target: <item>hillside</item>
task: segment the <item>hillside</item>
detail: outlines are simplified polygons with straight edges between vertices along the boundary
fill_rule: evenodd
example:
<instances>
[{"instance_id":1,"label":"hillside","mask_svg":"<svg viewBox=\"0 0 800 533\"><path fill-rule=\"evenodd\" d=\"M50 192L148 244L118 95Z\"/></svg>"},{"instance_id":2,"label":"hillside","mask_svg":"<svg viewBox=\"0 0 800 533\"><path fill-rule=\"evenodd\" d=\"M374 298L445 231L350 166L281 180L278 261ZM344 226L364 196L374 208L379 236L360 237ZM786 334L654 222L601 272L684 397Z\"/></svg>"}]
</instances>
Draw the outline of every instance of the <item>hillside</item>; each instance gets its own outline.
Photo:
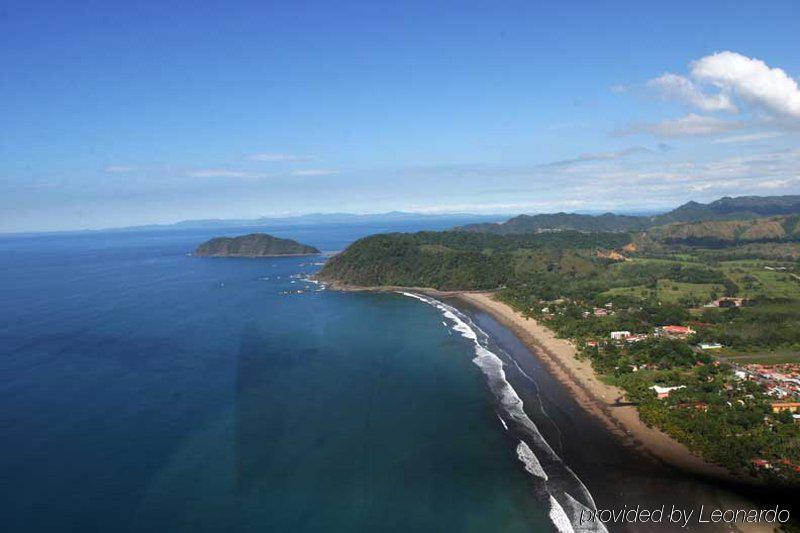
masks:
<instances>
[{"instance_id":1,"label":"hillside","mask_svg":"<svg viewBox=\"0 0 800 533\"><path fill-rule=\"evenodd\" d=\"M563 213L532 215L520 215L502 223L484 223L467 225L456 229L463 231L492 233L501 235L529 233L557 230L570 230L588 232L619 232L640 230L644 229L650 225L650 219L646 217L622 215L608 213L596 216L561 212Z\"/></svg>"},{"instance_id":2,"label":"hillside","mask_svg":"<svg viewBox=\"0 0 800 533\"><path fill-rule=\"evenodd\" d=\"M777 396L800 401L800 387L793 389L764 377L762 366L741 369L727 364L720 355L753 356L755 362L769 364L775 354L796 366L772 366L770 372L800 372L800 266L794 261L800 254L800 215L674 223L634 232L546 231L499 235L485 232L461 231L383 234L363 238L329 260L317 277L324 281L367 287L421 287L445 290L491 290L501 300L555 332L559 337L571 339L602 379L623 389L626 401L635 406L641 420L675 438L701 457L741 476L755 476L775 485L800 487L800 428L788 411L773 409ZM673 387L667 397L658 396L653 387Z\"/></svg>"},{"instance_id":3,"label":"hillside","mask_svg":"<svg viewBox=\"0 0 800 533\"><path fill-rule=\"evenodd\" d=\"M345 251L329 260L317 276L322 280L362 286L418 286L442 289L493 289L506 285L514 279L534 275L562 275L564 279L596 273L600 265L607 262L597 251L622 247L630 241L628 235L606 233L590 234L574 232L545 233L533 235L500 236L489 234L449 231L451 232L423 232L412 234L386 234L367 237L353 243Z\"/></svg>"},{"instance_id":4,"label":"hillside","mask_svg":"<svg viewBox=\"0 0 800 533\"><path fill-rule=\"evenodd\" d=\"M652 218L653 225L659 225L676 222L692 222L716 220L741 220L768 216L800 214L800 195L766 197L754 196L732 197L725 197L708 204L689 202L667 213Z\"/></svg>"},{"instance_id":5,"label":"hillside","mask_svg":"<svg viewBox=\"0 0 800 533\"><path fill-rule=\"evenodd\" d=\"M570 213L542 214L538 215L520 215L502 223L485 223L462 226L455 229L462 231L497 234L501 235L510 234L535 233L544 231L569 230L592 232L615 232L640 231L651 227L680 222L743 220L769 216L800 214L800 195L763 197L755 196L734 197L726 197L707 204L689 202L661 215L649 216L633 216L608 213L601 215L585 215Z\"/></svg>"},{"instance_id":6,"label":"hillside","mask_svg":"<svg viewBox=\"0 0 800 533\"><path fill-rule=\"evenodd\" d=\"M308 255L321 253L317 248L302 244L294 240L278 238L264 233L255 233L247 235L234 237L220 237L214 238L200 245L194 253L199 256L228 257L267 257L289 255Z\"/></svg>"},{"instance_id":7,"label":"hillside","mask_svg":"<svg viewBox=\"0 0 800 533\"><path fill-rule=\"evenodd\" d=\"M681 244L709 246L759 242L774 242L800 240L800 215L778 217L769 217L746 220L712 221L677 223L652 228L646 232L648 237L656 241L671 244Z\"/></svg>"}]
</instances>

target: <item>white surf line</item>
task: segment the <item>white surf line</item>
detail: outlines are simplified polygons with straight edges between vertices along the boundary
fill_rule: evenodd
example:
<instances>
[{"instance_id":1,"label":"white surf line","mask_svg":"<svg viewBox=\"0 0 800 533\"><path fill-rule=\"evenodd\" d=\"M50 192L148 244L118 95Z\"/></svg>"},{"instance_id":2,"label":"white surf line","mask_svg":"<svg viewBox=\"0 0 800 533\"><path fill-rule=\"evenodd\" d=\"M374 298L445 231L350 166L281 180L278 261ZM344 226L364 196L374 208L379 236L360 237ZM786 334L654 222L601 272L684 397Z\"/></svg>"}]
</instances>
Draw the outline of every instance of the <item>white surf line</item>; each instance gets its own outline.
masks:
<instances>
[{"instance_id":1,"label":"white surf line","mask_svg":"<svg viewBox=\"0 0 800 533\"><path fill-rule=\"evenodd\" d=\"M561 533L575 533L572 523L562 507L554 497L551 494L549 498L550 506L549 517L557 529Z\"/></svg>"},{"instance_id":2,"label":"white surf line","mask_svg":"<svg viewBox=\"0 0 800 533\"><path fill-rule=\"evenodd\" d=\"M532 476L538 477L547 482L548 477L534 453L524 441L521 440L517 446L516 450L518 458L525 466L525 470L529 472Z\"/></svg>"},{"instance_id":3,"label":"white surf line","mask_svg":"<svg viewBox=\"0 0 800 533\"><path fill-rule=\"evenodd\" d=\"M509 428L508 427L505 421L498 415L497 416L498 418L505 430L508 431Z\"/></svg>"},{"instance_id":4,"label":"white surf line","mask_svg":"<svg viewBox=\"0 0 800 533\"><path fill-rule=\"evenodd\" d=\"M542 402L541 395L538 384L532 377L525 372L514 357L501 349L509 359L513 362L515 367L528 381L534 385L536 392L536 396L538 404L539 410L550 422L558 435L558 449L563 452L564 446L562 433L560 429L553 419L544 408L544 403Z\"/></svg>"},{"instance_id":5,"label":"white surf line","mask_svg":"<svg viewBox=\"0 0 800 533\"><path fill-rule=\"evenodd\" d=\"M588 521L584 524L581 523L581 517L590 516L590 509L575 499L569 493L564 492L566 506L570 513L572 524L577 524L577 530L581 532L598 533L608 533L607 529L601 521L595 520Z\"/></svg>"},{"instance_id":6,"label":"white surf line","mask_svg":"<svg viewBox=\"0 0 800 533\"><path fill-rule=\"evenodd\" d=\"M541 434L535 424L524 411L523 402L506 378L502 360L495 354L481 344L478 339L478 331L488 340L488 335L455 308L433 298L407 292L398 291L402 295L419 300L440 310L445 317L454 323L452 329L459 332L464 337L474 342L476 357L472 360L482 370L489 380L490 389L495 393L509 416L521 426L527 430L538 447L555 462L561 465L570 478L575 482L591 508L596 508L593 498L584 484L553 450ZM563 533L575 531L568 515L549 489L548 482L549 478L531 448L522 440L523 448L517 447L518 456L530 474L544 481L550 498L550 517L557 529ZM535 460L545 477L541 477L533 464L525 461L521 455L528 457L527 450ZM563 490L559 490L559 496L565 499L570 505L573 501L583 506ZM601 523L598 531L606 531ZM579 529L586 531L585 527Z\"/></svg>"}]
</instances>

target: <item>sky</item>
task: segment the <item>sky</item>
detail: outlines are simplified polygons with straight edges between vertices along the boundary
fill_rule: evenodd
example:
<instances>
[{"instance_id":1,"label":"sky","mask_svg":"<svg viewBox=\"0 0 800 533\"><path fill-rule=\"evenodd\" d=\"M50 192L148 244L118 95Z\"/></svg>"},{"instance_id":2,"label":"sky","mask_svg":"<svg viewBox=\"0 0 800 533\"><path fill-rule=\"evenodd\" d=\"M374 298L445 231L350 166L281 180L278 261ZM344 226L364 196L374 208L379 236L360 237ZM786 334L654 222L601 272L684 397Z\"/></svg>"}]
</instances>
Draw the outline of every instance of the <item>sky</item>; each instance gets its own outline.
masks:
<instances>
[{"instance_id":1,"label":"sky","mask_svg":"<svg viewBox=\"0 0 800 533\"><path fill-rule=\"evenodd\" d=\"M649 211L726 196L800 194L800 2L534 2L300 2L154 2L47 2L4 0L0 6L0 232L101 228L205 218L243 218L323 212L528 213L561 211Z\"/></svg>"}]
</instances>

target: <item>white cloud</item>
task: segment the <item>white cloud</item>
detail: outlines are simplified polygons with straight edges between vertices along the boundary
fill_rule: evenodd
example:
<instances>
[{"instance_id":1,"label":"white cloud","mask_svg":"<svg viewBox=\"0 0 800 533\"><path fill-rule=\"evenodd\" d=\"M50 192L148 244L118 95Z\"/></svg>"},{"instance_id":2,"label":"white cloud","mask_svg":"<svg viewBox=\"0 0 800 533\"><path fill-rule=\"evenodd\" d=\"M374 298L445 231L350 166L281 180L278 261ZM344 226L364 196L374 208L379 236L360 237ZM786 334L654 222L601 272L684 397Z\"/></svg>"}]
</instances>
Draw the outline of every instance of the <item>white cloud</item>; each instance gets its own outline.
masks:
<instances>
[{"instance_id":1,"label":"white cloud","mask_svg":"<svg viewBox=\"0 0 800 533\"><path fill-rule=\"evenodd\" d=\"M469 213L516 213L534 210L540 212L551 212L561 210L570 210L591 205L586 199L556 199L550 200L523 202L497 202L475 203L466 202L458 203L423 205L412 205L402 210L415 213L426 214Z\"/></svg>"},{"instance_id":2,"label":"white cloud","mask_svg":"<svg viewBox=\"0 0 800 533\"><path fill-rule=\"evenodd\" d=\"M288 175L284 173L271 173L257 172L220 168L212 168L210 169L202 169L190 171L185 174L189 177L198 178L220 178L243 179L254 179L277 178ZM334 175L339 173L339 171L330 169L296 169L287 174L293 176L304 177Z\"/></svg>"},{"instance_id":3,"label":"white cloud","mask_svg":"<svg viewBox=\"0 0 800 533\"><path fill-rule=\"evenodd\" d=\"M250 159L255 161L270 162L283 162L302 161L310 159L308 156L302 156L291 154L266 152L268 153L258 153L250 155Z\"/></svg>"},{"instance_id":4,"label":"white cloud","mask_svg":"<svg viewBox=\"0 0 800 533\"><path fill-rule=\"evenodd\" d=\"M649 153L652 151L647 148L639 146L636 146L617 151L598 152L581 154L574 158L566 159L543 164L538 167L564 167L582 163L613 160L644 153Z\"/></svg>"},{"instance_id":5,"label":"white cloud","mask_svg":"<svg viewBox=\"0 0 800 533\"><path fill-rule=\"evenodd\" d=\"M780 132L760 132L756 133L737 135L720 138L712 141L713 144L744 143L774 138L784 134Z\"/></svg>"},{"instance_id":6,"label":"white cloud","mask_svg":"<svg viewBox=\"0 0 800 533\"><path fill-rule=\"evenodd\" d=\"M737 112L737 107L726 92L721 92L712 95L706 94L691 80L683 76L670 73L667 73L648 82L649 87L659 90L665 98L669 98L684 102L703 111L710 112L720 111Z\"/></svg>"},{"instance_id":7,"label":"white cloud","mask_svg":"<svg viewBox=\"0 0 800 533\"><path fill-rule=\"evenodd\" d=\"M744 126L742 122L721 120L715 117L699 115L691 113L681 118L654 123L646 123L636 124L616 132L617 135L626 135L642 133L649 133L661 137L672 137L697 136L717 134L740 129Z\"/></svg>"},{"instance_id":8,"label":"white cloud","mask_svg":"<svg viewBox=\"0 0 800 533\"><path fill-rule=\"evenodd\" d=\"M338 174L338 170L324 169L300 169L290 172L294 176L316 176L333 175Z\"/></svg>"},{"instance_id":9,"label":"white cloud","mask_svg":"<svg viewBox=\"0 0 800 533\"><path fill-rule=\"evenodd\" d=\"M226 169L204 169L200 170L187 172L187 176L197 178L237 178L254 179L268 177L266 174Z\"/></svg>"},{"instance_id":10,"label":"white cloud","mask_svg":"<svg viewBox=\"0 0 800 533\"><path fill-rule=\"evenodd\" d=\"M767 180L761 181L757 184L760 188L767 189L773 189L786 187L798 180L789 178L785 179Z\"/></svg>"},{"instance_id":11,"label":"white cloud","mask_svg":"<svg viewBox=\"0 0 800 533\"><path fill-rule=\"evenodd\" d=\"M731 91L745 101L768 110L780 116L800 118L800 89L797 82L779 68L770 68L765 62L730 51L724 51L700 59L692 63L690 75L697 81L713 85L724 91Z\"/></svg>"},{"instance_id":12,"label":"white cloud","mask_svg":"<svg viewBox=\"0 0 800 533\"><path fill-rule=\"evenodd\" d=\"M110 165L103 170L107 173L124 173L133 171L135 169L132 167L120 165Z\"/></svg>"}]
</instances>

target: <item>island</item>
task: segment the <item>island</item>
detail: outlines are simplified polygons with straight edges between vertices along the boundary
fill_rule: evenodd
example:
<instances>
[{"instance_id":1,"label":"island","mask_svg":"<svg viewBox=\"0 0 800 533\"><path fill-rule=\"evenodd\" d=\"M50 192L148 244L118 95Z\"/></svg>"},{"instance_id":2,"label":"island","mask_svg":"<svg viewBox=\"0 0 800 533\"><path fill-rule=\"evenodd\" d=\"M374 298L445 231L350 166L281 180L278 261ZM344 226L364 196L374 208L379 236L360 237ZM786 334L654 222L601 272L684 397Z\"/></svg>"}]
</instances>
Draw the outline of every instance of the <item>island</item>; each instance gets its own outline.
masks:
<instances>
[{"instance_id":1,"label":"island","mask_svg":"<svg viewBox=\"0 0 800 533\"><path fill-rule=\"evenodd\" d=\"M219 237L213 238L200 245L195 251L195 255L206 257L245 257L249 258L285 256L299 256L320 254L320 250L312 246L306 245L290 239L284 239L263 233L253 233L247 235L232 237Z\"/></svg>"}]
</instances>

